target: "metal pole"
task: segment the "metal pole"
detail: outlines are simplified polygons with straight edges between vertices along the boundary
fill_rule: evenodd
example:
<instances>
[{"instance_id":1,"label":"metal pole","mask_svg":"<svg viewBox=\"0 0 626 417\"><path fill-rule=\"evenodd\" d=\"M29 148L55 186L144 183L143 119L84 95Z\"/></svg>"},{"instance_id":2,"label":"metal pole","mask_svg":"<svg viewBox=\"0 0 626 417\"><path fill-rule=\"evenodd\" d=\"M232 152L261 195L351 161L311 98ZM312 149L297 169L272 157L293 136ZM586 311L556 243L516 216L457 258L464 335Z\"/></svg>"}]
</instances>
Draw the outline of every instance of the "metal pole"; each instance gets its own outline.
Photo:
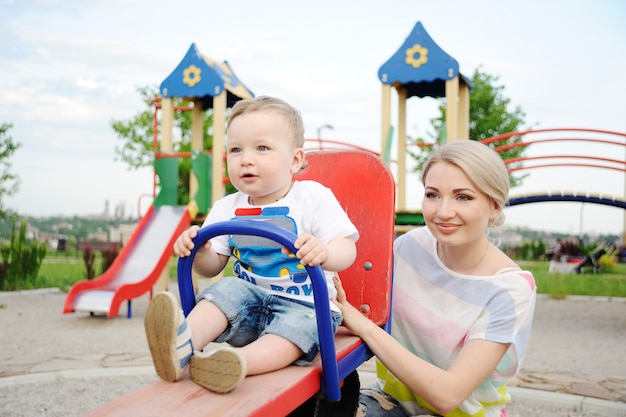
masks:
<instances>
[{"instance_id":1,"label":"metal pole","mask_svg":"<svg viewBox=\"0 0 626 417\"><path fill-rule=\"evenodd\" d=\"M581 242L582 245L583 241L583 214L584 202L582 202L580 207L579 222L579 238Z\"/></svg>"},{"instance_id":2,"label":"metal pole","mask_svg":"<svg viewBox=\"0 0 626 417\"><path fill-rule=\"evenodd\" d=\"M334 128L333 126L329 124L326 124L317 128L317 136L319 143L319 147L321 151L323 148L323 144L321 138L321 133L323 129L328 129L333 130Z\"/></svg>"}]
</instances>

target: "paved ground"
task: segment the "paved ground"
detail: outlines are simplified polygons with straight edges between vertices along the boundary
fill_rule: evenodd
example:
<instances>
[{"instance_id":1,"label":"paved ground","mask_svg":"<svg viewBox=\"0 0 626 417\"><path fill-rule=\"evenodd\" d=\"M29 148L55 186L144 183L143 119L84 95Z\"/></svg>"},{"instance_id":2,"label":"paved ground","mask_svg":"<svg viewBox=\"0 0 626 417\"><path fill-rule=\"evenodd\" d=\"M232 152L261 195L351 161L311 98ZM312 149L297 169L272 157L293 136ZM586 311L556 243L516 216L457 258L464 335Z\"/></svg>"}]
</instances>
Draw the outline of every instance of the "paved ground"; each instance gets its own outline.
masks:
<instances>
[{"instance_id":1,"label":"paved ground","mask_svg":"<svg viewBox=\"0 0 626 417\"><path fill-rule=\"evenodd\" d=\"M0 416L80 416L115 398L156 379L151 363L143 329L143 319L148 301L147 295L133 302L133 319L126 319L126 306L121 309L122 316L116 318L92 317L85 313L61 314L66 294L53 289L0 294L0 323L3 327L0 342ZM531 342L522 374L512 383L513 402L509 407L510 417L546 416L571 417L626 416L626 361L624 357L626 342L626 299L613 299L570 298L562 300L539 297ZM372 364L367 363L359 371L365 384L372 380Z\"/></svg>"}]
</instances>

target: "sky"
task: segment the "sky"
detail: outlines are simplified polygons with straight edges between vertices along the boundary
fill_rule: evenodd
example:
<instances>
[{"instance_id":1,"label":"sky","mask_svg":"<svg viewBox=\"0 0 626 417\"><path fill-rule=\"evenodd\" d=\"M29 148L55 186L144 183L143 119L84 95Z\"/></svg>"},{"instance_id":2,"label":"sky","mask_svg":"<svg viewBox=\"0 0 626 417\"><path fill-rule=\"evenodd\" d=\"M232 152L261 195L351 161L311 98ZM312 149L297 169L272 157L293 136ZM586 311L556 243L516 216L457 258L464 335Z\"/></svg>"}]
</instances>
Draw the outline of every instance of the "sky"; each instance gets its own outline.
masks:
<instances>
[{"instance_id":1,"label":"sky","mask_svg":"<svg viewBox=\"0 0 626 417\"><path fill-rule=\"evenodd\" d=\"M621 0L528 0L524 1L400 0L389 2L362 0L300 2L269 0L210 1L126 0L0 0L0 123L14 124L9 133L21 146L11 158L12 170L21 180L19 192L2 200L5 207L26 216L102 214L107 200L112 208L122 204L127 214L144 214L151 202L153 169L131 170L116 158L115 148L124 145L111 128L112 120L127 120L145 109L136 88L159 85L174 70L192 43L214 61L228 61L238 78L256 95L271 95L283 98L301 111L306 125L306 137L331 139L381 151L381 86L377 70L397 51L418 21L441 48L458 61L461 73L469 77L477 70L496 76L512 109L519 106L525 114L526 125L535 129L571 127L626 132L626 3ZM507 224L564 233L623 233L624 209L582 203L535 203L506 208ZM528 171L523 185L512 190L511 195L552 190L567 190L625 196L624 172L586 168L542 168ZM624 146L584 145L573 141L529 146L528 156L565 154L590 155L620 159L626 157ZM429 119L437 114L435 100L413 98L408 101L407 135L423 136L430 131ZM408 209L420 209L423 191L417 175L408 176Z\"/></svg>"}]
</instances>

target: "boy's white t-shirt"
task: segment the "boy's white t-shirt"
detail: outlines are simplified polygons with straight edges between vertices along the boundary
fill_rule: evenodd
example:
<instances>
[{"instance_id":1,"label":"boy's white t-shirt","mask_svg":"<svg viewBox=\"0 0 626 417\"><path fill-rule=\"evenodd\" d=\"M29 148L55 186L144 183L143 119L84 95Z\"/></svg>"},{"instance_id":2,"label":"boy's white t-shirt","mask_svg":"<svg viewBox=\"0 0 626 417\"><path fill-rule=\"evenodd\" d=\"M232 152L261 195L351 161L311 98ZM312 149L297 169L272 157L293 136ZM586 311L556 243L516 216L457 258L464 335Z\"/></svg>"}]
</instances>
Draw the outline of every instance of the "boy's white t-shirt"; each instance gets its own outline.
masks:
<instances>
[{"instance_id":1,"label":"boy's white t-shirt","mask_svg":"<svg viewBox=\"0 0 626 417\"><path fill-rule=\"evenodd\" d=\"M326 244L336 237L346 237L356 241L359 236L358 230L351 221L330 189L317 182L307 180L294 182L292 187L286 196L277 202L263 206L252 206L249 202L249 196L241 191L228 195L214 203L206 219L203 226L236 218L270 222L287 229L297 235L307 232ZM220 254L237 258L233 271L236 276L254 283L269 293L304 301L313 302L311 281L303 265L292 255L284 255L280 253L280 245L268 239L252 236L229 236L223 235L211 239L212 247ZM324 271L330 300L336 297L336 291L332 279L334 273ZM335 305L331 303L331 308L336 309Z\"/></svg>"}]
</instances>

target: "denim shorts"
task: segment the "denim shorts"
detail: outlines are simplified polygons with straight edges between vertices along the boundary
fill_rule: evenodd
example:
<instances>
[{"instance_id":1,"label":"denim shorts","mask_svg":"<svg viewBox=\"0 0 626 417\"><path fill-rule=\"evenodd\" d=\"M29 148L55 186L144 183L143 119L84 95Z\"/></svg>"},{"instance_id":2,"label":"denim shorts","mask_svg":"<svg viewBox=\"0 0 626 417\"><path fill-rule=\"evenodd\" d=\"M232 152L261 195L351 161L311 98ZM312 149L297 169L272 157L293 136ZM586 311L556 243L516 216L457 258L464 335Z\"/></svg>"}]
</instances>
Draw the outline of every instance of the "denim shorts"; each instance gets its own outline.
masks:
<instances>
[{"instance_id":1,"label":"denim shorts","mask_svg":"<svg viewBox=\"0 0 626 417\"><path fill-rule=\"evenodd\" d=\"M305 354L294 363L305 367L314 359L319 349L319 340L314 304L298 300L294 300L268 293L257 286L237 277L224 277L209 286L197 297L198 301L204 299L213 303L224 313L228 320L229 324L226 330L214 342L226 342L235 347L245 346L265 334L274 334L289 340L301 349ZM331 318L334 334L343 318L339 312L331 311Z\"/></svg>"}]
</instances>

